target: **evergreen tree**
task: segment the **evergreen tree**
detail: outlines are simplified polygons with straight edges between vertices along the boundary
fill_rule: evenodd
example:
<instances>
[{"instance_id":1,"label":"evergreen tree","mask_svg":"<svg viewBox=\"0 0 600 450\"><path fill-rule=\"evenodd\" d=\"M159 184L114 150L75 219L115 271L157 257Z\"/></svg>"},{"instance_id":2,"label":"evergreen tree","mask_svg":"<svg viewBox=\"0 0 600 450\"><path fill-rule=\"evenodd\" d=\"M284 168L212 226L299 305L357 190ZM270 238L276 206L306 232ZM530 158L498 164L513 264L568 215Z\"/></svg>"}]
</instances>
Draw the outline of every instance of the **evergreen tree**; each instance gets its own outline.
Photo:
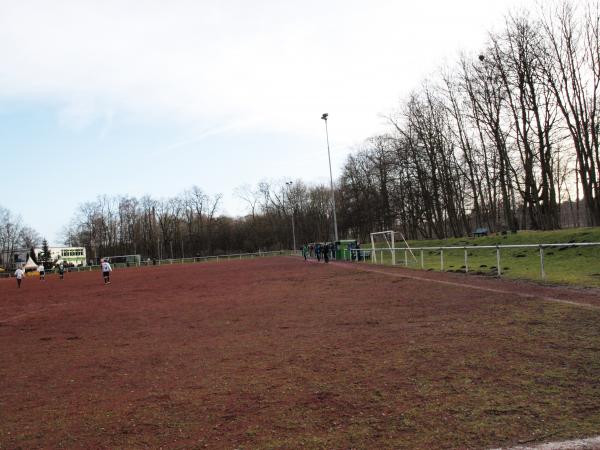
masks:
<instances>
[{"instance_id":1,"label":"evergreen tree","mask_svg":"<svg viewBox=\"0 0 600 450\"><path fill-rule=\"evenodd\" d=\"M51 261L51 254L49 249L48 244L46 239L44 239L42 243L42 252L40 252L40 261L45 264Z\"/></svg>"}]
</instances>

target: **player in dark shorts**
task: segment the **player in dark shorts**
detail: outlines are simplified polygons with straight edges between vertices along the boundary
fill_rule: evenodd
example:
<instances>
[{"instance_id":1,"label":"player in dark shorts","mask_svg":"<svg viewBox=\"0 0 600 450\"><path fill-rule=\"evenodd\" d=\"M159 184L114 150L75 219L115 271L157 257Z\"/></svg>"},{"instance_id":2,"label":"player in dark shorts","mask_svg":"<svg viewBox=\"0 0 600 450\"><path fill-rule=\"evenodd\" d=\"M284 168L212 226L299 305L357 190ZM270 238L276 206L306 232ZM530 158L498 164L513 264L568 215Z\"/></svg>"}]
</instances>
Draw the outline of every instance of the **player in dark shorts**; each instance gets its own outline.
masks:
<instances>
[{"instance_id":1,"label":"player in dark shorts","mask_svg":"<svg viewBox=\"0 0 600 450\"><path fill-rule=\"evenodd\" d=\"M25 271L20 267L19 266L15 272L15 276L17 281L18 287L19 288L21 287L21 283L23 278L25 275Z\"/></svg>"},{"instance_id":2,"label":"player in dark shorts","mask_svg":"<svg viewBox=\"0 0 600 450\"><path fill-rule=\"evenodd\" d=\"M112 269L110 265L107 260L102 260L101 264L101 268L105 285L110 283L110 273Z\"/></svg>"},{"instance_id":3,"label":"player in dark shorts","mask_svg":"<svg viewBox=\"0 0 600 450\"><path fill-rule=\"evenodd\" d=\"M58 270L59 276L61 280L64 279L64 266L63 264L59 264L58 266Z\"/></svg>"}]
</instances>

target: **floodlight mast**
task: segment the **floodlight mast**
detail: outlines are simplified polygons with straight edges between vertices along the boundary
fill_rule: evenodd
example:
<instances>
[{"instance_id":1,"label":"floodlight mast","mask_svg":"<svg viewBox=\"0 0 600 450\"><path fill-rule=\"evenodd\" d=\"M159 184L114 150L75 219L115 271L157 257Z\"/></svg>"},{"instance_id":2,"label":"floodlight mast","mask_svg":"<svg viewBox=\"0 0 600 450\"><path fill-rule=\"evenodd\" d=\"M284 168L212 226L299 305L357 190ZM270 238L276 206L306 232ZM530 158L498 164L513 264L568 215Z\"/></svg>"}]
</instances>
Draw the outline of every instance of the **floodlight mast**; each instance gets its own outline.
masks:
<instances>
[{"instance_id":1,"label":"floodlight mast","mask_svg":"<svg viewBox=\"0 0 600 450\"><path fill-rule=\"evenodd\" d=\"M334 224L334 231L335 241L338 242L339 240L338 236L338 232L336 212L336 208L334 190L333 183L331 162L329 141L328 134L328 127L327 125L328 113L324 113L321 118L321 119L325 121L326 134L329 165L331 190L332 204Z\"/></svg>"},{"instance_id":2,"label":"floodlight mast","mask_svg":"<svg viewBox=\"0 0 600 450\"><path fill-rule=\"evenodd\" d=\"M294 214L294 205L292 205L292 222L293 242L293 247L294 253L296 250L296 238L295 233ZM288 180L285 184L288 186L288 190L287 195L289 201L289 188L292 186L293 182Z\"/></svg>"}]
</instances>

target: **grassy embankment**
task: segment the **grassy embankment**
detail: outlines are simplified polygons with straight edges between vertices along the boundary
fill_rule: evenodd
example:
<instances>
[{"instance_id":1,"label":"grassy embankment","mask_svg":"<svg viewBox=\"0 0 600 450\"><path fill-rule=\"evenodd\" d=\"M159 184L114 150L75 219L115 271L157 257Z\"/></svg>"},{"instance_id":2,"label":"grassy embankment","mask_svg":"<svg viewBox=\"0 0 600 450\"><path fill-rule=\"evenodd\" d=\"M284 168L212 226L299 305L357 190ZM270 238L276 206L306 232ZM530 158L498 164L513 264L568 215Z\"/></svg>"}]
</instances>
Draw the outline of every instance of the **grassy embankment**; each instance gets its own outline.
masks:
<instances>
[{"instance_id":1,"label":"grassy embankment","mask_svg":"<svg viewBox=\"0 0 600 450\"><path fill-rule=\"evenodd\" d=\"M516 234L502 235L473 238L454 238L442 240L429 240L409 241L410 248L427 247L462 247L455 250L443 250L443 270L465 272L465 246L467 250L469 273L497 275L496 250L478 248L482 246L508 245L600 242L600 228L579 228L553 231L520 231ZM545 282L600 287L600 246L590 247L551 247L544 247ZM541 280L540 261L540 248L512 248L500 250L501 259L502 277L517 279ZM442 269L440 249L423 250L423 267L427 270L438 270ZM396 264L413 268L421 268L421 250L413 250L416 259L404 251L396 251ZM383 263L391 264L391 254L384 252ZM404 247L404 243L397 237L396 248ZM377 246L384 248L384 243Z\"/></svg>"}]
</instances>

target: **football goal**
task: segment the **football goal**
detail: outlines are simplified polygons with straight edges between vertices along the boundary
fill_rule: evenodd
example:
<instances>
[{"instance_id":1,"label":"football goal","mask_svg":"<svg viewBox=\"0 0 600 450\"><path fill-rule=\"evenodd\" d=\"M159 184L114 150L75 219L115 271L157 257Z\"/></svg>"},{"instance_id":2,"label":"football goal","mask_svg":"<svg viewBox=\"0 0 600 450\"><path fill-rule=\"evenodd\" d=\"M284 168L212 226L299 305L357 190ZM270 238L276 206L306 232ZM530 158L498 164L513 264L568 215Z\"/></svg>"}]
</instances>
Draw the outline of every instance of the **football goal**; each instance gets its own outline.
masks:
<instances>
[{"instance_id":1,"label":"football goal","mask_svg":"<svg viewBox=\"0 0 600 450\"><path fill-rule=\"evenodd\" d=\"M387 231L375 232L370 233L371 245L371 256L373 264L383 264L385 259L391 259L391 264L395 266L395 255L393 250L395 243L395 233L392 229Z\"/></svg>"},{"instance_id":2,"label":"football goal","mask_svg":"<svg viewBox=\"0 0 600 450\"><path fill-rule=\"evenodd\" d=\"M395 246L396 231L388 230L387 231L375 232L370 233L372 250L371 254L372 262L375 264L383 264L390 260L392 265L396 265L396 250L408 250L415 261L417 260L406 240L403 234L399 231L398 233L405 246L398 249Z\"/></svg>"},{"instance_id":3,"label":"football goal","mask_svg":"<svg viewBox=\"0 0 600 450\"><path fill-rule=\"evenodd\" d=\"M116 265L131 266L141 266L141 255L137 254L136 255L132 255L110 256L101 258L112 264Z\"/></svg>"}]
</instances>

